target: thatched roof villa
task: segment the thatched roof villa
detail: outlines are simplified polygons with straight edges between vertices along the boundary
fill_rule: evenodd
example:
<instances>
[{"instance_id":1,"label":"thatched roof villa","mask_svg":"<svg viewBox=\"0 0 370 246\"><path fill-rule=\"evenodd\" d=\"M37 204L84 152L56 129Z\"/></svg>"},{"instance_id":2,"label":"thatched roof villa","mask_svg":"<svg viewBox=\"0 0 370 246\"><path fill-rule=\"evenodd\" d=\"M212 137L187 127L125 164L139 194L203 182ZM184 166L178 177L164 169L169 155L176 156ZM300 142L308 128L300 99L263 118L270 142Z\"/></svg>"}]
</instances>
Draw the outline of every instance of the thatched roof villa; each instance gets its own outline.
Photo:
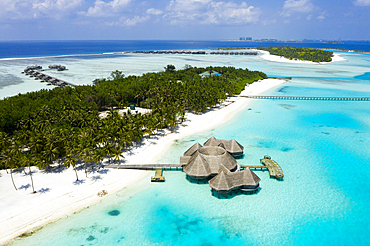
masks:
<instances>
[{"instance_id":1,"label":"thatched roof villa","mask_svg":"<svg viewBox=\"0 0 370 246\"><path fill-rule=\"evenodd\" d=\"M261 179L252 171L248 168L238 172L230 172L225 166L221 165L220 168L219 173L208 182L213 191L220 193L227 193L233 190L238 190L250 192L256 191L259 187L259 183Z\"/></svg>"},{"instance_id":2,"label":"thatched roof villa","mask_svg":"<svg viewBox=\"0 0 370 246\"><path fill-rule=\"evenodd\" d=\"M219 173L220 165L222 165L232 171L236 171L239 167L237 162L224 148L216 146L206 146L200 148L193 153L190 158L186 165L183 167L183 171L190 177L197 180L202 179L207 179L213 177Z\"/></svg>"},{"instance_id":3,"label":"thatched roof villa","mask_svg":"<svg viewBox=\"0 0 370 246\"><path fill-rule=\"evenodd\" d=\"M204 146L219 146L222 144L227 151L235 158L242 157L243 153L244 147L235 140L234 139L230 140L228 140L216 139L216 138L212 136L211 138L207 140L204 144Z\"/></svg>"},{"instance_id":4,"label":"thatched roof villa","mask_svg":"<svg viewBox=\"0 0 370 246\"><path fill-rule=\"evenodd\" d=\"M243 146L234 140L223 140L212 137L204 143L204 147L200 143L196 143L184 152L184 156L180 157L180 162L187 177L196 180L208 180L213 192L226 193L236 190L247 191L252 192L258 190L260 179L255 173L248 168L240 171L240 165L230 153L235 153L239 156L243 154Z\"/></svg>"}]
</instances>

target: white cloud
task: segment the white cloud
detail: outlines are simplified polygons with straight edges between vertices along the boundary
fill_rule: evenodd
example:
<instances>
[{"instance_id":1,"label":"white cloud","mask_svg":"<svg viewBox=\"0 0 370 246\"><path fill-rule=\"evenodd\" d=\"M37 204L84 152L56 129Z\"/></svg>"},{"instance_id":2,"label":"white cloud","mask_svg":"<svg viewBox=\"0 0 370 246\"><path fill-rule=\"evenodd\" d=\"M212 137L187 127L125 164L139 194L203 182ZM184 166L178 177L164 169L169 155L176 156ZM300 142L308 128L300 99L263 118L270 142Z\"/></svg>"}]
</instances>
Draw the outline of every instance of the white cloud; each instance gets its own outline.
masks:
<instances>
[{"instance_id":1,"label":"white cloud","mask_svg":"<svg viewBox=\"0 0 370 246\"><path fill-rule=\"evenodd\" d=\"M315 8L315 6L309 1L311 0L287 0L284 2L283 9L281 15L289 17L287 16L289 16L293 13L297 12L306 13L313 11Z\"/></svg>"},{"instance_id":2,"label":"white cloud","mask_svg":"<svg viewBox=\"0 0 370 246\"><path fill-rule=\"evenodd\" d=\"M86 13L86 11L80 12L78 13L80 14L92 17L99 17L112 16L116 13L121 11L132 1L130 0L114 0L107 2L100 0L96 0L93 7L90 7Z\"/></svg>"},{"instance_id":3,"label":"white cloud","mask_svg":"<svg viewBox=\"0 0 370 246\"><path fill-rule=\"evenodd\" d=\"M32 9L35 10L34 15L35 18L39 16L39 15L48 16L52 16L59 19L62 15L68 11L73 10L80 6L83 2L83 0L37 0L32 3Z\"/></svg>"},{"instance_id":4,"label":"white cloud","mask_svg":"<svg viewBox=\"0 0 370 246\"><path fill-rule=\"evenodd\" d=\"M144 16L142 17L138 16L134 16L136 17L129 19L131 18L124 19L120 19L120 23L122 23L122 25L127 26L133 26L139 23L145 22L146 21L150 19L150 16Z\"/></svg>"},{"instance_id":5,"label":"white cloud","mask_svg":"<svg viewBox=\"0 0 370 246\"><path fill-rule=\"evenodd\" d=\"M147 9L146 13L150 15L160 15L164 12L163 11L158 9L150 8L151 9Z\"/></svg>"},{"instance_id":6,"label":"white cloud","mask_svg":"<svg viewBox=\"0 0 370 246\"><path fill-rule=\"evenodd\" d=\"M133 18L122 17L117 21L111 22L106 24L110 26L134 26L138 24L138 23L142 23L148 21L150 18L150 16L141 16L143 17L138 16L134 16Z\"/></svg>"},{"instance_id":7,"label":"white cloud","mask_svg":"<svg viewBox=\"0 0 370 246\"><path fill-rule=\"evenodd\" d=\"M356 0L354 3L354 5L359 6L370 6L370 0Z\"/></svg>"},{"instance_id":8,"label":"white cloud","mask_svg":"<svg viewBox=\"0 0 370 246\"><path fill-rule=\"evenodd\" d=\"M190 12L204 10L207 6L209 4L213 1L211 0L171 0L167 8L168 11L183 12Z\"/></svg>"},{"instance_id":9,"label":"white cloud","mask_svg":"<svg viewBox=\"0 0 370 246\"><path fill-rule=\"evenodd\" d=\"M19 19L24 19L37 18L41 16L49 18L54 18L58 19L75 11L79 7L80 7L85 0L0 0L0 18Z\"/></svg>"},{"instance_id":10,"label":"white cloud","mask_svg":"<svg viewBox=\"0 0 370 246\"><path fill-rule=\"evenodd\" d=\"M325 18L326 11L325 13L325 11L321 13L317 18L319 20L324 20Z\"/></svg>"},{"instance_id":11,"label":"white cloud","mask_svg":"<svg viewBox=\"0 0 370 246\"><path fill-rule=\"evenodd\" d=\"M171 0L166 9L169 12L163 16L169 19L171 24L186 23L192 23L190 22L205 24L244 24L258 21L260 10L252 6L248 6L245 2L238 4L231 2L227 2L207 0Z\"/></svg>"}]
</instances>

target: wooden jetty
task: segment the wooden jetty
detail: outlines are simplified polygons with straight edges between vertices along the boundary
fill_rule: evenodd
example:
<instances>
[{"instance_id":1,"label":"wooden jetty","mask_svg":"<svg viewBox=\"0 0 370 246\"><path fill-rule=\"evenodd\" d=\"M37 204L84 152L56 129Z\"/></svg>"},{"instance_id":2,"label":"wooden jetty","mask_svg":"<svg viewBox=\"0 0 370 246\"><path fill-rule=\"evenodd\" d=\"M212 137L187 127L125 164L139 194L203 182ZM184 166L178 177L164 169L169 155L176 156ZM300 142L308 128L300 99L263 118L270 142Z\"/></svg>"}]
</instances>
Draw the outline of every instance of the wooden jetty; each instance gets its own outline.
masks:
<instances>
[{"instance_id":1,"label":"wooden jetty","mask_svg":"<svg viewBox=\"0 0 370 246\"><path fill-rule=\"evenodd\" d=\"M165 181L165 177L163 176L163 172L165 169L170 170L182 170L182 166L179 164L132 164L128 165L105 165L104 168L123 169L127 169L146 170L155 170L155 176L151 178L151 182L163 182Z\"/></svg>"},{"instance_id":2,"label":"wooden jetty","mask_svg":"<svg viewBox=\"0 0 370 246\"><path fill-rule=\"evenodd\" d=\"M251 169L258 170L268 170L268 167L266 166L259 166L261 165L257 166L242 165L240 165L240 168L243 169L247 168L247 167Z\"/></svg>"},{"instance_id":3,"label":"wooden jetty","mask_svg":"<svg viewBox=\"0 0 370 246\"><path fill-rule=\"evenodd\" d=\"M213 51L209 52L203 51L196 51L172 50L166 51L164 50L161 50L157 51L136 51L132 53L152 54L199 54L206 55L210 54L211 55L258 55L258 52L254 51L245 51L247 52L239 51L241 52L234 51L236 52L230 51Z\"/></svg>"},{"instance_id":4,"label":"wooden jetty","mask_svg":"<svg viewBox=\"0 0 370 246\"><path fill-rule=\"evenodd\" d=\"M273 177L279 180L282 180L284 176L283 170L282 169L278 164L276 161L272 160L270 156L267 155L266 157L265 155L263 159L260 159L261 164L267 166L269 171L270 177Z\"/></svg>"},{"instance_id":5,"label":"wooden jetty","mask_svg":"<svg viewBox=\"0 0 370 246\"><path fill-rule=\"evenodd\" d=\"M31 77L35 77L35 79L39 79L41 80L60 87L71 86L75 87L77 85L65 81L45 74L38 71L36 70L40 70L43 68L40 66L30 66L26 68L23 73L30 76Z\"/></svg>"},{"instance_id":6,"label":"wooden jetty","mask_svg":"<svg viewBox=\"0 0 370 246\"><path fill-rule=\"evenodd\" d=\"M276 161L273 160L272 161L270 156L266 156L262 159L260 159L260 161L263 166L256 166L240 165L240 169L244 169L248 167L251 169L258 170L265 170L267 169L271 178L275 178L279 180L283 180L284 174L282 169L278 164Z\"/></svg>"},{"instance_id":7,"label":"wooden jetty","mask_svg":"<svg viewBox=\"0 0 370 246\"><path fill-rule=\"evenodd\" d=\"M155 170L158 168L160 168L164 170L182 170L182 166L179 164L139 164L121 165L117 165L111 164L113 165L105 165L104 168L123 169L128 169L147 170Z\"/></svg>"},{"instance_id":8,"label":"wooden jetty","mask_svg":"<svg viewBox=\"0 0 370 246\"><path fill-rule=\"evenodd\" d=\"M315 97L297 96L240 96L243 97L254 99L263 99L282 100L312 100L331 101L370 101L370 97Z\"/></svg>"},{"instance_id":9,"label":"wooden jetty","mask_svg":"<svg viewBox=\"0 0 370 246\"><path fill-rule=\"evenodd\" d=\"M151 182L163 182L165 181L165 177L163 175L163 168L156 168L155 176L153 177L151 177Z\"/></svg>"}]
</instances>

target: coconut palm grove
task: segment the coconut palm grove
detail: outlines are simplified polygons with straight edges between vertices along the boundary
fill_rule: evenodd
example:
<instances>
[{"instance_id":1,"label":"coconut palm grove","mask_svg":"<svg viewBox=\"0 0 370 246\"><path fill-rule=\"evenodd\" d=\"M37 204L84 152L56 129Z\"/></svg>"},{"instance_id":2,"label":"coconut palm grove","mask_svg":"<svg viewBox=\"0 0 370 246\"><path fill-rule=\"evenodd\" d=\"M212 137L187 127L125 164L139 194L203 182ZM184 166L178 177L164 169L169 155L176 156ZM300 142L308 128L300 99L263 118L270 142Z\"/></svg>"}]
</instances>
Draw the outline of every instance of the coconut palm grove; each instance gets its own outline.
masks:
<instances>
[{"instance_id":1,"label":"coconut palm grove","mask_svg":"<svg viewBox=\"0 0 370 246\"><path fill-rule=\"evenodd\" d=\"M167 65L165 71L156 73L147 73L141 76L126 76L119 71L112 72L110 78L98 79L94 80L94 85L58 88L20 94L0 101L0 169L7 169L11 177L13 169L21 169L25 172L29 172L31 178L30 166L36 166L47 171L51 164L56 163L63 165L67 168L72 167L83 166L87 177L87 168L94 168L98 169L105 156L111 160L119 160L123 158L122 153L135 143L139 143L144 137L154 134L157 130L165 128L171 129L185 119L185 112L189 111L199 113L218 104L230 96L238 94L244 89L245 85L268 77L262 72L230 67L216 67L198 68L187 65L182 69L176 71L174 65ZM138 106L152 110L147 114L135 114L130 112L119 114L117 110L131 105ZM220 76L201 77L199 74L208 71L217 71ZM107 117L99 117L101 111L108 111ZM12 177L14 189L17 189ZM78 176L76 171L76 180Z\"/></svg>"}]
</instances>

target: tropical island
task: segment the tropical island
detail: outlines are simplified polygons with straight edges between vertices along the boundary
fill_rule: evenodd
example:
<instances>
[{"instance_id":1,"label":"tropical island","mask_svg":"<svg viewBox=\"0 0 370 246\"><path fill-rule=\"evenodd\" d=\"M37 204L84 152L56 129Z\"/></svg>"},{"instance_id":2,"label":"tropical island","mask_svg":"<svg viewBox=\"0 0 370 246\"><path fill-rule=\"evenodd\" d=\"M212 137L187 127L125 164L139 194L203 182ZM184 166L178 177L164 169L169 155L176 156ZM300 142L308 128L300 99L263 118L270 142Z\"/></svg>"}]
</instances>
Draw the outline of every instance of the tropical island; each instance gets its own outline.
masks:
<instances>
[{"instance_id":1,"label":"tropical island","mask_svg":"<svg viewBox=\"0 0 370 246\"><path fill-rule=\"evenodd\" d=\"M333 52L323 50L319 49L307 48L295 47L283 46L281 47L257 47L258 50L262 50L267 51L272 55L281 56L291 60L299 60L315 62L331 62L332 60Z\"/></svg>"},{"instance_id":2,"label":"tropical island","mask_svg":"<svg viewBox=\"0 0 370 246\"><path fill-rule=\"evenodd\" d=\"M141 76L130 76L126 77L119 71L112 72L111 77L95 80L93 85L59 88L21 94L0 101L0 169L9 169L11 178L13 169L20 169L31 174L29 166L36 166L40 169L48 170L51 164L56 162L68 168L72 166L76 173L76 180L80 179L75 169L79 166L83 166L87 177L87 167L99 169L100 163L106 158L117 160L123 159L122 153L134 144L153 134L156 130L166 128L170 129L185 120L185 112L192 112L199 113L219 104L229 96L237 95L244 89L246 84L251 84L255 81L268 78L263 72L228 67L212 67L202 68L192 67L188 65L183 69L176 71L174 65L167 65L164 72L148 73ZM146 114L126 112L120 115L117 110L131 105L139 106L150 110ZM106 117L101 117L101 111L108 111ZM12 178L14 188L17 188ZM216 70L218 75L213 75Z\"/></svg>"}]
</instances>

